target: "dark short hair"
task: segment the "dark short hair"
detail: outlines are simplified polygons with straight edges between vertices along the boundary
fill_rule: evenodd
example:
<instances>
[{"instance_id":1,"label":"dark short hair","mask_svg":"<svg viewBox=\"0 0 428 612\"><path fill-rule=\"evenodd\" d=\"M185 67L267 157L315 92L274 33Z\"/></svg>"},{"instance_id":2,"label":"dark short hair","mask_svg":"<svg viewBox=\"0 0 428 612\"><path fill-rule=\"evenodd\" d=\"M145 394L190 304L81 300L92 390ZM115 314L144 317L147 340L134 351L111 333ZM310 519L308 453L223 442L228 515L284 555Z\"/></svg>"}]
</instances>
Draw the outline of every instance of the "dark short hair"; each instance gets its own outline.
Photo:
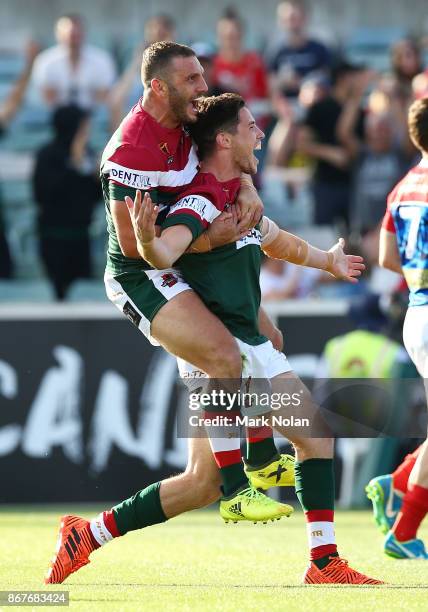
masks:
<instances>
[{"instance_id":1,"label":"dark short hair","mask_svg":"<svg viewBox=\"0 0 428 612\"><path fill-rule=\"evenodd\" d=\"M224 11L219 20L220 21L230 21L234 22L240 32L243 33L244 27L242 20L234 7L227 7Z\"/></svg>"},{"instance_id":2,"label":"dark short hair","mask_svg":"<svg viewBox=\"0 0 428 612\"><path fill-rule=\"evenodd\" d=\"M427 153L428 153L428 98L423 98L413 102L410 107L408 113L408 122L409 134L412 141L417 148Z\"/></svg>"},{"instance_id":3,"label":"dark short hair","mask_svg":"<svg viewBox=\"0 0 428 612\"><path fill-rule=\"evenodd\" d=\"M152 44L144 50L141 69L141 75L142 81L145 87L150 87L150 83L153 78L164 78L170 63L175 57L191 57L195 56L195 52L188 46L169 41L160 41Z\"/></svg>"},{"instance_id":4,"label":"dark short hair","mask_svg":"<svg viewBox=\"0 0 428 612\"><path fill-rule=\"evenodd\" d=\"M240 95L232 93L225 93L225 94L198 99L198 116L197 121L189 125L189 131L198 148L198 155L200 159L203 159L212 153L215 147L216 138L217 134L223 131L233 134L236 132L239 121L239 112L245 105L245 101Z\"/></svg>"}]
</instances>

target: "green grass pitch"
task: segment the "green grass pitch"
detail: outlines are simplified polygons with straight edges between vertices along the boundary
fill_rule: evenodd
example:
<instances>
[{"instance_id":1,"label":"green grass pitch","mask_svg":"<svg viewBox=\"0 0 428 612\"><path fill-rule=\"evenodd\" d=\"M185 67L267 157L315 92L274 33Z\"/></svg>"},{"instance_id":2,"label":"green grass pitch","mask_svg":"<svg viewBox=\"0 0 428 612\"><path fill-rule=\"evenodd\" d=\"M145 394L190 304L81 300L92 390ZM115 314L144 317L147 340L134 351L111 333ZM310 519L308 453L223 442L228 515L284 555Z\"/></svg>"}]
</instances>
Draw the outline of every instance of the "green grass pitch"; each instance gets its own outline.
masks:
<instances>
[{"instance_id":1,"label":"green grass pitch","mask_svg":"<svg viewBox=\"0 0 428 612\"><path fill-rule=\"evenodd\" d=\"M70 592L70 608L77 610L152 611L161 612L217 610L243 612L249 611L360 611L425 610L428 605L428 564L423 561L400 561L385 558L381 549L382 536L375 529L369 512L338 512L336 532L341 554L356 568L388 582L386 587L317 587L301 586L300 580L306 564L307 548L304 520L301 511L296 511L293 517L266 526L248 524L224 525L215 511L193 512L164 524L130 534L109 544L93 555L91 564L69 577L65 584L47 587L41 583L54 549L59 515L65 512L63 508L35 509L17 509L3 508L0 512L0 540L2 557L0 567L0 590L64 589ZM66 509L89 518L101 508L70 508Z\"/></svg>"}]
</instances>

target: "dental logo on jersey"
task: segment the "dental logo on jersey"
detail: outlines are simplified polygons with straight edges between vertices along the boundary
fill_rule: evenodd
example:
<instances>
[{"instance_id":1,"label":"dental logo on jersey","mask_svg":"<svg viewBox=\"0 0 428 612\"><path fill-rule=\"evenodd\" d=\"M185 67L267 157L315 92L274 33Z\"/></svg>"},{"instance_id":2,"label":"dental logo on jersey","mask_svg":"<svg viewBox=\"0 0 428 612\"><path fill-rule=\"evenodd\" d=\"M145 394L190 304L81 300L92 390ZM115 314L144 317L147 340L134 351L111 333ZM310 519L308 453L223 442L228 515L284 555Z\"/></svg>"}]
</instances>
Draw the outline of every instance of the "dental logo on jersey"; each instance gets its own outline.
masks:
<instances>
[{"instance_id":1,"label":"dental logo on jersey","mask_svg":"<svg viewBox=\"0 0 428 612\"><path fill-rule=\"evenodd\" d=\"M236 243L236 248L239 249L248 245L252 244L261 245L261 234L260 229L254 228L249 231L247 235L240 239Z\"/></svg>"},{"instance_id":2,"label":"dental logo on jersey","mask_svg":"<svg viewBox=\"0 0 428 612\"><path fill-rule=\"evenodd\" d=\"M110 167L110 178L122 184L138 189L148 189L154 187L151 182L151 177L144 174L140 172L134 170L118 169L114 167Z\"/></svg>"},{"instance_id":3,"label":"dental logo on jersey","mask_svg":"<svg viewBox=\"0 0 428 612\"><path fill-rule=\"evenodd\" d=\"M166 273L162 275L161 276L162 282L161 286L164 287L171 287L177 284L178 280L177 276L172 273Z\"/></svg>"},{"instance_id":4,"label":"dental logo on jersey","mask_svg":"<svg viewBox=\"0 0 428 612\"><path fill-rule=\"evenodd\" d=\"M220 214L220 211L216 208L212 202L203 196L189 195L178 201L175 205L171 207L170 215L182 212L191 211L199 216L201 220L210 223Z\"/></svg>"}]
</instances>

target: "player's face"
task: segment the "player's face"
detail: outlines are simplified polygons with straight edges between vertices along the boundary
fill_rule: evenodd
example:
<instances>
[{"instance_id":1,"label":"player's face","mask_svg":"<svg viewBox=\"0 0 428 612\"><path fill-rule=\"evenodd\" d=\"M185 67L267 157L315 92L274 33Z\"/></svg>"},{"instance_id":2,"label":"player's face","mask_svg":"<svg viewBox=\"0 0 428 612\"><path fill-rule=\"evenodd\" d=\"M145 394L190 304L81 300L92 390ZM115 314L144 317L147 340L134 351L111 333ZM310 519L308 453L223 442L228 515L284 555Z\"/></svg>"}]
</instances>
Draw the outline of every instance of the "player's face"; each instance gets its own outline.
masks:
<instances>
[{"instance_id":1,"label":"player's face","mask_svg":"<svg viewBox=\"0 0 428 612\"><path fill-rule=\"evenodd\" d=\"M196 121L197 113L195 102L197 98L206 93L208 88L203 76L203 69L199 61L196 57L177 57L172 61L172 65L170 71L171 77L168 83L169 105L177 120L181 123L190 123Z\"/></svg>"},{"instance_id":2,"label":"player's face","mask_svg":"<svg viewBox=\"0 0 428 612\"><path fill-rule=\"evenodd\" d=\"M255 150L261 149L261 142L264 138L264 134L258 127L253 116L247 107L243 107L240 111L239 116L239 123L237 127L237 132L233 135L232 144L232 152L234 159L241 171L252 175L257 172L258 160L254 154Z\"/></svg>"}]
</instances>

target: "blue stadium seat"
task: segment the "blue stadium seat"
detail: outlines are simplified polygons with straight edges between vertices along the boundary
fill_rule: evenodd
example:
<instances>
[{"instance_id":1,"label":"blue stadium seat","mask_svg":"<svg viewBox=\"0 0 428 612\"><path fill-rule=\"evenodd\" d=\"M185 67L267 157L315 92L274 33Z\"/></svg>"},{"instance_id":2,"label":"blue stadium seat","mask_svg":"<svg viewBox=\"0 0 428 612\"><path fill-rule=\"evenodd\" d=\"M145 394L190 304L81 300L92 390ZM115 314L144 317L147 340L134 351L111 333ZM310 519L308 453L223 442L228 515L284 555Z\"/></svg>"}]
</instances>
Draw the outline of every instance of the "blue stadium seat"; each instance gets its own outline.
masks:
<instances>
[{"instance_id":1,"label":"blue stadium seat","mask_svg":"<svg viewBox=\"0 0 428 612\"><path fill-rule=\"evenodd\" d=\"M50 302L54 300L54 293L50 283L46 279L30 280L4 280L0 279L0 302L4 303L9 302Z\"/></svg>"},{"instance_id":2,"label":"blue stadium seat","mask_svg":"<svg viewBox=\"0 0 428 612\"><path fill-rule=\"evenodd\" d=\"M67 301L72 302L86 302L91 301L102 302L106 302L107 299L104 284L101 280L82 279L80 280L76 280L71 286L67 295Z\"/></svg>"},{"instance_id":3,"label":"blue stadium seat","mask_svg":"<svg viewBox=\"0 0 428 612\"><path fill-rule=\"evenodd\" d=\"M0 80L3 81L7 80L12 81L20 74L24 66L24 58L23 54L11 51L9 52L3 50L0 53Z\"/></svg>"}]
</instances>

